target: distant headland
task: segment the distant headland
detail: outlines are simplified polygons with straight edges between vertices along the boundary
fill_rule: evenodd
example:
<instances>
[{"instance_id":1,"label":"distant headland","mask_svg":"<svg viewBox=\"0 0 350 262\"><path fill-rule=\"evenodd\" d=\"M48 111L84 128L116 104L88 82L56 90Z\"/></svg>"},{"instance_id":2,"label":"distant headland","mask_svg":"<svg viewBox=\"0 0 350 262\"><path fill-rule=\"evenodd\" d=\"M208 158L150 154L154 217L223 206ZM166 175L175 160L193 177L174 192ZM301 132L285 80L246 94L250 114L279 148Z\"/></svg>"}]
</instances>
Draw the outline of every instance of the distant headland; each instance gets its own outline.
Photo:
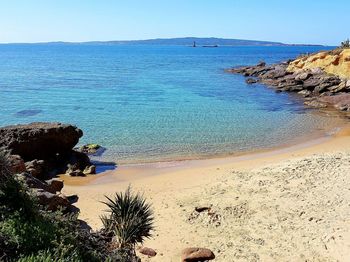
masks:
<instances>
[{"instance_id":1,"label":"distant headland","mask_svg":"<svg viewBox=\"0 0 350 262\"><path fill-rule=\"evenodd\" d=\"M35 44L73 44L96 45L171 45L188 46L192 46L195 41L199 46L322 46L324 45L312 44L288 44L280 42L266 41L255 40L235 39L220 38L210 37L206 38L194 37L183 37L181 38L163 38L140 40L126 40L104 41L98 41L76 42L62 42L64 41L32 43ZM20 44L26 44L24 43L17 43Z\"/></svg>"}]
</instances>

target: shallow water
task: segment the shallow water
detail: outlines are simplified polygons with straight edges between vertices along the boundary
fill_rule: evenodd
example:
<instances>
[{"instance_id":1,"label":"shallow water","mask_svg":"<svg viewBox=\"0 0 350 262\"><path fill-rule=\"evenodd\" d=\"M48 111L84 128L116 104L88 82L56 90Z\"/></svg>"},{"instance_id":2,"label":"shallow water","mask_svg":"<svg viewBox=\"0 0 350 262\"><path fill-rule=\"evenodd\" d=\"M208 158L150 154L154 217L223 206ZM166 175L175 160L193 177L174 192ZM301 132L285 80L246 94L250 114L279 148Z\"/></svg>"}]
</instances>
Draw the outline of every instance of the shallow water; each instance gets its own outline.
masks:
<instances>
[{"instance_id":1,"label":"shallow water","mask_svg":"<svg viewBox=\"0 0 350 262\"><path fill-rule=\"evenodd\" d=\"M284 93L276 93L272 90L261 85L246 85L242 76L225 73L224 69L234 66L254 64L261 60L271 63L295 57L301 53L311 52L328 48L312 47L240 47L194 48L179 46L129 46L107 45L63 45L43 44L39 45L0 45L0 125L4 125L37 121L55 121L75 124L85 131L81 143L98 143L108 148L101 160L129 163L207 157L273 147L283 144L291 143L301 136L325 129L332 125L332 118L314 114L304 108L302 101L296 96Z\"/></svg>"}]
</instances>

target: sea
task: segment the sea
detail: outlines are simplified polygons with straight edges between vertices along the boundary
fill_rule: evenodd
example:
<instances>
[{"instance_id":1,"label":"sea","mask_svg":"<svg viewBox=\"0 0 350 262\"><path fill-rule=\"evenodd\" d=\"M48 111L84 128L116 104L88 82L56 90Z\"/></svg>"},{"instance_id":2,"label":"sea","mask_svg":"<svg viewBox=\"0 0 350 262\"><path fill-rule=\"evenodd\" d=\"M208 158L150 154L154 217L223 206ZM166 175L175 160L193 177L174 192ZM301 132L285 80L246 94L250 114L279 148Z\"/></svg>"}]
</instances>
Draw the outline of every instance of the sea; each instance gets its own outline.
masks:
<instances>
[{"instance_id":1,"label":"sea","mask_svg":"<svg viewBox=\"0 0 350 262\"><path fill-rule=\"evenodd\" d=\"M333 123L333 118L306 108L301 98L295 94L279 93L261 84L247 85L242 76L226 73L225 69L241 65L252 65L262 61L273 63L288 60L302 54L331 49L331 47L303 46L221 46L217 48L191 47L187 46L88 44L2 44L0 50L0 126L41 121L59 122L73 124L83 130L84 135L79 144L96 143L106 148L103 154L97 158L104 161L113 161L119 164L135 164L140 163L217 157L273 148L293 143L316 132L327 132Z\"/></svg>"}]
</instances>

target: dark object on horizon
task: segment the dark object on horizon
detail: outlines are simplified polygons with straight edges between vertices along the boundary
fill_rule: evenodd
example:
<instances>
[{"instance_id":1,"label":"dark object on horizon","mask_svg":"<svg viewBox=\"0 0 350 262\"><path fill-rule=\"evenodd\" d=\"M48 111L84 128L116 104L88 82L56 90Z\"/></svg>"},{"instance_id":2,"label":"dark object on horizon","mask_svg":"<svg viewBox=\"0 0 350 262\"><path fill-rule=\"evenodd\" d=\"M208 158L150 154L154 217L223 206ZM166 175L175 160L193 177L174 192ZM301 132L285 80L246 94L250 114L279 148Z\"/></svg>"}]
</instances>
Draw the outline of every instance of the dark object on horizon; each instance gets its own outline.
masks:
<instances>
[{"instance_id":1,"label":"dark object on horizon","mask_svg":"<svg viewBox=\"0 0 350 262\"><path fill-rule=\"evenodd\" d=\"M196 47L196 42L194 40L193 45L192 47Z\"/></svg>"},{"instance_id":2,"label":"dark object on horizon","mask_svg":"<svg viewBox=\"0 0 350 262\"><path fill-rule=\"evenodd\" d=\"M208 48L216 48L219 46L217 45L204 45L201 47Z\"/></svg>"}]
</instances>

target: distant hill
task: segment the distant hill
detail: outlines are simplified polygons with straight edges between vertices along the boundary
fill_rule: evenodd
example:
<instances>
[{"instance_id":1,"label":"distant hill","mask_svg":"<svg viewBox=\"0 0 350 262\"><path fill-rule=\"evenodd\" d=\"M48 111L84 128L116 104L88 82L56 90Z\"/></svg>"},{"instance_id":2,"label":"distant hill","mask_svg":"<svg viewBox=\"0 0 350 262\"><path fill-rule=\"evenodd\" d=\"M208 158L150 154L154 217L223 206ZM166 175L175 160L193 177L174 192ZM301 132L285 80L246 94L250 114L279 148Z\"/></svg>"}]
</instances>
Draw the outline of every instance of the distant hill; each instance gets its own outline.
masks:
<instances>
[{"instance_id":1,"label":"distant hill","mask_svg":"<svg viewBox=\"0 0 350 262\"><path fill-rule=\"evenodd\" d=\"M121 45L125 44L132 45L173 45L192 46L195 41L198 46L212 46L216 45L221 46L292 46L295 44L286 44L279 42L266 41L252 40L234 39L214 38L207 38L187 37L182 38L152 39L145 40L141 40L109 41L93 41L89 42L73 43L76 44L90 44L113 45ZM52 42L52 44L69 44L71 43L65 42Z\"/></svg>"}]
</instances>

